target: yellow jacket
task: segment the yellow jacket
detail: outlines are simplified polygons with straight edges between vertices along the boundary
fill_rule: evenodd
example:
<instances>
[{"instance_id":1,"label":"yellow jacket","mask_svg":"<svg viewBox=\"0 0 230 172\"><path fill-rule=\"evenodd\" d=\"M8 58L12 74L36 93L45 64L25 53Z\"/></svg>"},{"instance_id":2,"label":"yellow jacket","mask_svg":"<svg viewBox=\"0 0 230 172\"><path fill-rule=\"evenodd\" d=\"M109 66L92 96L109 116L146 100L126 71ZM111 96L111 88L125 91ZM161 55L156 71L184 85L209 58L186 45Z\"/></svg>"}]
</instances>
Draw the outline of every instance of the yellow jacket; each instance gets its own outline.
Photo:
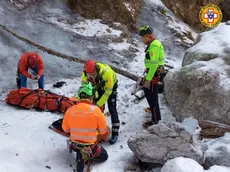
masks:
<instances>
[{"instance_id":1,"label":"yellow jacket","mask_svg":"<svg viewBox=\"0 0 230 172\"><path fill-rule=\"evenodd\" d=\"M96 103L99 107L106 103L107 100L111 94L112 93L114 84L118 81L116 74L109 65L100 63L97 63L97 65L99 68L99 77L97 77L95 83L92 83L97 91L99 88L105 91L101 98ZM87 83L89 82L85 73L86 72L82 72L82 85L83 83Z\"/></svg>"}]
</instances>

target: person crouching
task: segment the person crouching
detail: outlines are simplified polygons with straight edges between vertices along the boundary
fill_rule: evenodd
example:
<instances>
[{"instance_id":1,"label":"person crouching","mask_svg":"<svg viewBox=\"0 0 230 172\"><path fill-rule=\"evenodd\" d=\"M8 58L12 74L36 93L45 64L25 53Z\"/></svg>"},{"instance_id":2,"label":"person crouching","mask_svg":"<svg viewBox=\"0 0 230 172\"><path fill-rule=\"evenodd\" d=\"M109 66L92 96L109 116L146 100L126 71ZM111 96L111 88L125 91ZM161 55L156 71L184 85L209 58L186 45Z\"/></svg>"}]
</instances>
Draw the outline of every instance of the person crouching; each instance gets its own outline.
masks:
<instances>
[{"instance_id":1,"label":"person crouching","mask_svg":"<svg viewBox=\"0 0 230 172\"><path fill-rule=\"evenodd\" d=\"M77 153L77 159L76 157L77 167L77 172L83 172L85 163L90 161L103 162L108 159L108 155L106 150L102 146L98 144L97 139L97 135L105 135L107 130L106 120L104 115L101 111L99 107L93 105L93 99L95 94L94 87L90 84L84 84L79 88L78 95L79 103L69 108L66 112L64 116L62 127L65 132L70 134L70 138L68 141L69 148Z\"/></svg>"},{"instance_id":2,"label":"person crouching","mask_svg":"<svg viewBox=\"0 0 230 172\"><path fill-rule=\"evenodd\" d=\"M22 55L18 64L17 72L17 76L16 80L17 84L17 88L25 87L26 89L27 85L27 78L34 80L38 80L38 87L42 89L44 89L44 74L43 76L44 70L44 64L42 58L38 53L34 52L28 52ZM27 72L30 68L33 72L31 73Z\"/></svg>"}]
</instances>

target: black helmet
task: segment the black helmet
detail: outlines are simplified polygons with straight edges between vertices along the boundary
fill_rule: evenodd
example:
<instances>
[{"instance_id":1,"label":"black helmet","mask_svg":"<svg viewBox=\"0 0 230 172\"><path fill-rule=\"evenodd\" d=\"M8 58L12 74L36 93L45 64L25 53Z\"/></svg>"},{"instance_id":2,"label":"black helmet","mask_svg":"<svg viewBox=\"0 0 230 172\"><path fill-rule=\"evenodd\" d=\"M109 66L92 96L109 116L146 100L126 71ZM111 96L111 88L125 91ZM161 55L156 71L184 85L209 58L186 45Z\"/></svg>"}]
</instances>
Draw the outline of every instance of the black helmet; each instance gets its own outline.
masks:
<instances>
[{"instance_id":1,"label":"black helmet","mask_svg":"<svg viewBox=\"0 0 230 172\"><path fill-rule=\"evenodd\" d=\"M142 36L146 35L147 34L152 34L152 27L151 29L148 25L144 25L146 26L141 27L139 31L139 35Z\"/></svg>"}]
</instances>

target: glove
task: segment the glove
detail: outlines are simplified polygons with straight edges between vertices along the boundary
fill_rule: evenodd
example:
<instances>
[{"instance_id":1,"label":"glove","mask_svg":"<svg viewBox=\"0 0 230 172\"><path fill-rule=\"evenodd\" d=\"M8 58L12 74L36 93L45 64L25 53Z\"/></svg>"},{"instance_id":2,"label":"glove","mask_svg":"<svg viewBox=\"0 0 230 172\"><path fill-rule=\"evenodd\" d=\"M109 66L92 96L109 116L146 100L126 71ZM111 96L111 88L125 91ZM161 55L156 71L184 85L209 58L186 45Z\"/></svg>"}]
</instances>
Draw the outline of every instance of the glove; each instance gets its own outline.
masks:
<instances>
[{"instance_id":1,"label":"glove","mask_svg":"<svg viewBox=\"0 0 230 172\"><path fill-rule=\"evenodd\" d=\"M151 81L148 81L146 79L143 86L146 88L150 88Z\"/></svg>"},{"instance_id":2,"label":"glove","mask_svg":"<svg viewBox=\"0 0 230 172\"><path fill-rule=\"evenodd\" d=\"M97 137L98 142L104 142L108 141L111 133L111 130L109 126L107 126L107 128L106 133L102 135L100 133Z\"/></svg>"},{"instance_id":3,"label":"glove","mask_svg":"<svg viewBox=\"0 0 230 172\"><path fill-rule=\"evenodd\" d=\"M37 80L37 76L32 75L29 77L33 80Z\"/></svg>"},{"instance_id":4,"label":"glove","mask_svg":"<svg viewBox=\"0 0 230 172\"><path fill-rule=\"evenodd\" d=\"M38 81L40 79L40 75L37 75L36 78Z\"/></svg>"}]
</instances>

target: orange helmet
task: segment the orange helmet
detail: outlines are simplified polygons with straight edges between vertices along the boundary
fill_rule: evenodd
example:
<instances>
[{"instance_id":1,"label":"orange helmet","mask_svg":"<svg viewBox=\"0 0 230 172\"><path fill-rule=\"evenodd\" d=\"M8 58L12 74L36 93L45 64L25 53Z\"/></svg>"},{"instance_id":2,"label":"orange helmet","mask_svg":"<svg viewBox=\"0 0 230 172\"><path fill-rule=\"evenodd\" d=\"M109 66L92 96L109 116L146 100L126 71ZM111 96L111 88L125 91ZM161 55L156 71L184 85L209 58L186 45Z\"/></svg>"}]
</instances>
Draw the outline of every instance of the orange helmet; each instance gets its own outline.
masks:
<instances>
[{"instance_id":1,"label":"orange helmet","mask_svg":"<svg viewBox=\"0 0 230 172\"><path fill-rule=\"evenodd\" d=\"M92 60L89 60L85 63L84 70L86 73L96 73L96 70L97 66L96 61Z\"/></svg>"}]
</instances>

